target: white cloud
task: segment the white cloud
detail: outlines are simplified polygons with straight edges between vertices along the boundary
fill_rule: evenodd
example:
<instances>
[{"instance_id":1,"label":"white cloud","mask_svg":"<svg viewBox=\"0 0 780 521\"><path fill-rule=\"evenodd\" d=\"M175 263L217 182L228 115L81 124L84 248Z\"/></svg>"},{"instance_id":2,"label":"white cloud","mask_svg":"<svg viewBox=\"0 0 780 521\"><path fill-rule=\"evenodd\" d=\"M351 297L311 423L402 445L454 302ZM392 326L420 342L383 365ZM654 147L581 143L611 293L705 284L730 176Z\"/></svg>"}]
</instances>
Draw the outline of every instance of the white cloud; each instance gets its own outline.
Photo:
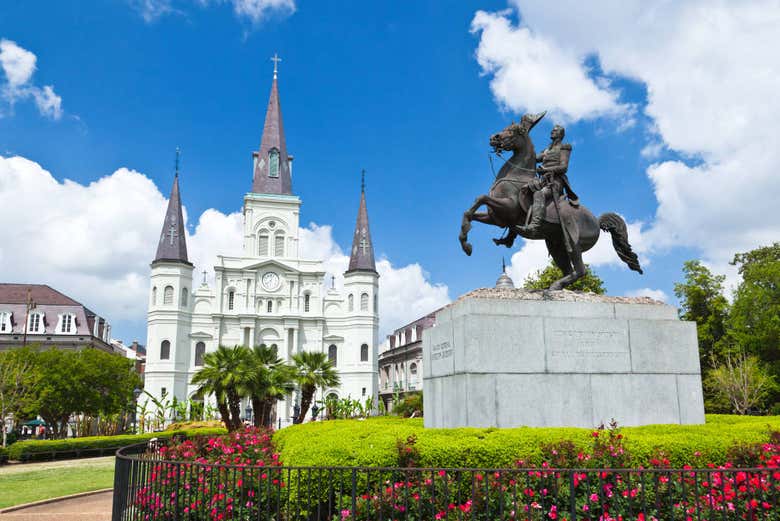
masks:
<instances>
[{"instance_id":1,"label":"white cloud","mask_svg":"<svg viewBox=\"0 0 780 521\"><path fill-rule=\"evenodd\" d=\"M45 86L41 88L32 84L31 80L36 68L37 58L35 54L21 47L13 41L2 39L0 43L0 67L3 71L5 78L5 82L0 81L0 96L13 110L13 105L17 102L29 98L33 99L41 115L57 120L62 117L61 97L55 93L52 86Z\"/></svg>"},{"instance_id":2,"label":"white cloud","mask_svg":"<svg viewBox=\"0 0 780 521\"><path fill-rule=\"evenodd\" d=\"M286 16L293 14L296 10L295 0L183 0L176 2L176 7L173 0L128 0L131 7L137 11L147 23L153 23L163 16L175 13L179 14L186 13L187 4L194 4L199 7L204 8L214 5L230 3L237 17L247 20L255 25L273 15Z\"/></svg>"},{"instance_id":3,"label":"white cloud","mask_svg":"<svg viewBox=\"0 0 780 521\"><path fill-rule=\"evenodd\" d=\"M144 322L149 288L149 264L154 255L167 202L166 198L147 176L124 167L87 185L68 180L60 182L38 164L24 157L0 157L0 252L3 280L50 284L115 322L119 320L140 323ZM396 267L383 257L376 265L380 276L380 330L382 334L419 317L449 302L447 286L431 284L428 276L418 264ZM228 214L209 208L201 214L192 233L187 234L188 254L196 269L194 280L199 284L202 270L207 269L209 280L213 282L213 267L217 255L240 255L243 240L241 211ZM336 276L336 287L341 286L349 259L333 239L331 226L312 224L300 230L300 248L303 256L323 260L329 286L331 274ZM185 208L185 222L190 221Z\"/></svg>"},{"instance_id":4,"label":"white cloud","mask_svg":"<svg viewBox=\"0 0 780 521\"><path fill-rule=\"evenodd\" d=\"M631 297L649 297L653 299L657 300L661 302L668 302L668 295L663 291L659 289L643 288L638 289L626 292L626 296Z\"/></svg>"},{"instance_id":5,"label":"white cloud","mask_svg":"<svg viewBox=\"0 0 780 521\"><path fill-rule=\"evenodd\" d=\"M551 3L543 0L509 0L517 11L488 14L477 11L472 25L481 31L477 56L486 73L494 75L491 87L501 105L517 111L549 108L575 119L585 119L616 103L607 103L610 94L584 65L589 57L596 58L607 76L641 82L648 93L642 110L651 120L653 134L642 155L651 160L664 148L679 154L684 160L655 163L647 169L658 203L655 221L650 224L645 239L656 248L687 247L699 250L704 259L723 273L732 254L770 242L780 236L780 220L773 219L776 194L780 193L780 178L776 171L780 156L773 129L780 116L780 65L775 55L780 45L780 11L776 0L759 0L755 2L638 0ZM568 91L596 92L593 103L573 102ZM572 77L583 75L577 83L552 84L564 69ZM515 12L519 13L519 26L511 20ZM518 67L528 62L528 75Z\"/></svg>"}]
</instances>

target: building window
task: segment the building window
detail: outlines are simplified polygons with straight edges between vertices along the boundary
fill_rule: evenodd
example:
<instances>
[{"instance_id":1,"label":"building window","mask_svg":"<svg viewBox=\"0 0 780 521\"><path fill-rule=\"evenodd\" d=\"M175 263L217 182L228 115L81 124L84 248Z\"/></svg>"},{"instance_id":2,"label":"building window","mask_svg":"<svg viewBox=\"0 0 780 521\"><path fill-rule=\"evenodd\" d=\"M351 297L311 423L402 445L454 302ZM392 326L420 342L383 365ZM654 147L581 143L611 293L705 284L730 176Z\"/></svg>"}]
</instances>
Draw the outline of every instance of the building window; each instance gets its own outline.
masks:
<instances>
[{"instance_id":1,"label":"building window","mask_svg":"<svg viewBox=\"0 0 780 521\"><path fill-rule=\"evenodd\" d=\"M0 333L11 333L11 313L7 312L2 312L0 315Z\"/></svg>"},{"instance_id":2,"label":"building window","mask_svg":"<svg viewBox=\"0 0 780 521\"><path fill-rule=\"evenodd\" d=\"M165 305L172 305L173 303L173 291L174 291L172 286L167 286L164 288L163 303Z\"/></svg>"},{"instance_id":3,"label":"building window","mask_svg":"<svg viewBox=\"0 0 780 521\"><path fill-rule=\"evenodd\" d=\"M161 398L165 398L167 395L167 389L164 387L162 387L161 390Z\"/></svg>"},{"instance_id":4,"label":"building window","mask_svg":"<svg viewBox=\"0 0 780 521\"><path fill-rule=\"evenodd\" d=\"M366 395L366 389L364 386L362 389L362 396L365 397Z\"/></svg>"},{"instance_id":5,"label":"building window","mask_svg":"<svg viewBox=\"0 0 780 521\"><path fill-rule=\"evenodd\" d=\"M166 340L165 340L161 342L160 353L160 359L163 360L168 360L170 357L170 341Z\"/></svg>"},{"instance_id":6,"label":"building window","mask_svg":"<svg viewBox=\"0 0 780 521\"><path fill-rule=\"evenodd\" d=\"M236 293L232 290L228 292L228 310L233 310L234 308L235 294Z\"/></svg>"},{"instance_id":7,"label":"building window","mask_svg":"<svg viewBox=\"0 0 780 521\"><path fill-rule=\"evenodd\" d=\"M361 296L360 303L360 307L361 311L368 311L368 300L369 298L367 293L362 293Z\"/></svg>"},{"instance_id":8,"label":"building window","mask_svg":"<svg viewBox=\"0 0 780 521\"><path fill-rule=\"evenodd\" d=\"M310 294L306 293L304 296L304 312L309 312L310 310Z\"/></svg>"},{"instance_id":9,"label":"building window","mask_svg":"<svg viewBox=\"0 0 780 521\"><path fill-rule=\"evenodd\" d=\"M336 367L337 363L337 346L335 345L330 345L328 349L328 359L330 363L331 363L333 367Z\"/></svg>"},{"instance_id":10,"label":"building window","mask_svg":"<svg viewBox=\"0 0 780 521\"><path fill-rule=\"evenodd\" d=\"M151 299L152 301L152 305L157 305L157 290L156 286L152 288L152 294Z\"/></svg>"},{"instance_id":11,"label":"building window","mask_svg":"<svg viewBox=\"0 0 780 521\"><path fill-rule=\"evenodd\" d=\"M273 302L272 300L268 300L267 303L267 311L268 313L272 313L273 311Z\"/></svg>"},{"instance_id":12,"label":"building window","mask_svg":"<svg viewBox=\"0 0 780 521\"><path fill-rule=\"evenodd\" d=\"M269 151L269 176L274 178L279 177L279 151L274 148Z\"/></svg>"},{"instance_id":13,"label":"building window","mask_svg":"<svg viewBox=\"0 0 780 521\"><path fill-rule=\"evenodd\" d=\"M205 347L206 347L204 342L197 342L195 349L195 360L194 362L195 366L203 366L204 360L205 351Z\"/></svg>"},{"instance_id":14,"label":"building window","mask_svg":"<svg viewBox=\"0 0 780 521\"><path fill-rule=\"evenodd\" d=\"M421 340L422 339L423 327L422 325L417 325L416 328L416 336L417 340Z\"/></svg>"},{"instance_id":15,"label":"building window","mask_svg":"<svg viewBox=\"0 0 780 521\"><path fill-rule=\"evenodd\" d=\"M263 256L267 256L268 254L269 240L269 236L265 234L260 234L258 240L258 255L262 257Z\"/></svg>"},{"instance_id":16,"label":"building window","mask_svg":"<svg viewBox=\"0 0 780 521\"><path fill-rule=\"evenodd\" d=\"M61 333L69 333L74 332L74 319L73 315L69 314L63 314L61 320Z\"/></svg>"},{"instance_id":17,"label":"building window","mask_svg":"<svg viewBox=\"0 0 780 521\"><path fill-rule=\"evenodd\" d=\"M363 344L361 345L360 356L360 360L364 362L368 361L368 346L367 344Z\"/></svg>"},{"instance_id":18,"label":"building window","mask_svg":"<svg viewBox=\"0 0 780 521\"><path fill-rule=\"evenodd\" d=\"M285 237L283 233L275 235L274 255L277 257L284 257L284 251Z\"/></svg>"},{"instance_id":19,"label":"building window","mask_svg":"<svg viewBox=\"0 0 780 521\"><path fill-rule=\"evenodd\" d=\"M416 376L417 374L417 365L416 363L412 363L409 368L411 375Z\"/></svg>"},{"instance_id":20,"label":"building window","mask_svg":"<svg viewBox=\"0 0 780 521\"><path fill-rule=\"evenodd\" d=\"M27 329L28 333L44 333L43 317L43 313L33 313L29 315L28 322L28 327Z\"/></svg>"},{"instance_id":21,"label":"building window","mask_svg":"<svg viewBox=\"0 0 780 521\"><path fill-rule=\"evenodd\" d=\"M354 295L350 294L348 297L348 311L352 312L354 309Z\"/></svg>"},{"instance_id":22,"label":"building window","mask_svg":"<svg viewBox=\"0 0 780 521\"><path fill-rule=\"evenodd\" d=\"M188 305L188 291L187 287L182 289L181 302L181 306L184 307Z\"/></svg>"}]
</instances>

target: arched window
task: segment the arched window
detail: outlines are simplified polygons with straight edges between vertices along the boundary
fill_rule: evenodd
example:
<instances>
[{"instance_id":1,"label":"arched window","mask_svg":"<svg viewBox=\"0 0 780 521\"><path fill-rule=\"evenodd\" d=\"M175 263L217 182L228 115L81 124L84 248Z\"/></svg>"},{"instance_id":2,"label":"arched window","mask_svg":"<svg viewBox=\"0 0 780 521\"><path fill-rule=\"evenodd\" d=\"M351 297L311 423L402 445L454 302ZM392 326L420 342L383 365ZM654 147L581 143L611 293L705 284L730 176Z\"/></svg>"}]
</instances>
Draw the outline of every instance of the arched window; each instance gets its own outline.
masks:
<instances>
[{"instance_id":1,"label":"arched window","mask_svg":"<svg viewBox=\"0 0 780 521\"><path fill-rule=\"evenodd\" d=\"M361 345L360 354L360 359L363 363L364 362L368 361L368 346L367 344L363 344Z\"/></svg>"},{"instance_id":2,"label":"arched window","mask_svg":"<svg viewBox=\"0 0 780 521\"><path fill-rule=\"evenodd\" d=\"M163 360L168 360L170 357L170 341L166 340L165 340L161 342L160 353L160 359Z\"/></svg>"},{"instance_id":3,"label":"arched window","mask_svg":"<svg viewBox=\"0 0 780 521\"><path fill-rule=\"evenodd\" d=\"M258 237L258 256L268 256L269 242L269 236L263 230Z\"/></svg>"},{"instance_id":4,"label":"arched window","mask_svg":"<svg viewBox=\"0 0 780 521\"><path fill-rule=\"evenodd\" d=\"M416 363L412 363L409 368L411 375L416 376L417 374L417 365Z\"/></svg>"},{"instance_id":5,"label":"arched window","mask_svg":"<svg viewBox=\"0 0 780 521\"><path fill-rule=\"evenodd\" d=\"M304 312L309 312L310 310L310 294L308 293L307 292L304 296Z\"/></svg>"},{"instance_id":6,"label":"arched window","mask_svg":"<svg viewBox=\"0 0 780 521\"><path fill-rule=\"evenodd\" d=\"M328 359L330 363L331 363L333 367L336 367L337 363L337 346L335 345L330 345L328 348Z\"/></svg>"},{"instance_id":7,"label":"arched window","mask_svg":"<svg viewBox=\"0 0 780 521\"><path fill-rule=\"evenodd\" d=\"M267 302L267 311L268 313L272 313L273 311L273 301L269 299Z\"/></svg>"},{"instance_id":8,"label":"arched window","mask_svg":"<svg viewBox=\"0 0 780 521\"><path fill-rule=\"evenodd\" d=\"M165 286L164 290L163 299L163 304L166 305L172 305L173 303L173 291L174 291L172 286Z\"/></svg>"},{"instance_id":9,"label":"arched window","mask_svg":"<svg viewBox=\"0 0 780 521\"><path fill-rule=\"evenodd\" d=\"M284 233L277 233L274 237L275 240L274 245L274 256L279 257L283 257L284 255L285 238Z\"/></svg>"},{"instance_id":10,"label":"arched window","mask_svg":"<svg viewBox=\"0 0 780 521\"><path fill-rule=\"evenodd\" d=\"M181 306L184 307L188 305L188 289L186 288L182 288L181 302Z\"/></svg>"},{"instance_id":11,"label":"arched window","mask_svg":"<svg viewBox=\"0 0 780 521\"><path fill-rule=\"evenodd\" d=\"M152 305L157 305L157 289L155 285L152 289L152 293L151 297Z\"/></svg>"},{"instance_id":12,"label":"arched window","mask_svg":"<svg viewBox=\"0 0 780 521\"><path fill-rule=\"evenodd\" d=\"M362 293L361 296L360 303L360 307L361 311L368 311L368 300L369 298L367 293Z\"/></svg>"},{"instance_id":13,"label":"arched window","mask_svg":"<svg viewBox=\"0 0 780 521\"><path fill-rule=\"evenodd\" d=\"M204 362L205 348L206 348L205 343L201 341L196 343L195 350L195 360L194 362L195 366L203 366Z\"/></svg>"},{"instance_id":14,"label":"arched window","mask_svg":"<svg viewBox=\"0 0 780 521\"><path fill-rule=\"evenodd\" d=\"M354 310L354 295L350 294L348 297L348 311L350 311L350 312Z\"/></svg>"},{"instance_id":15,"label":"arched window","mask_svg":"<svg viewBox=\"0 0 780 521\"><path fill-rule=\"evenodd\" d=\"M272 148L269 152L269 176L274 178L279 177L279 152L276 148Z\"/></svg>"},{"instance_id":16,"label":"arched window","mask_svg":"<svg viewBox=\"0 0 780 521\"><path fill-rule=\"evenodd\" d=\"M228 293L228 310L233 310L234 308L235 296L235 292L231 289Z\"/></svg>"}]
</instances>

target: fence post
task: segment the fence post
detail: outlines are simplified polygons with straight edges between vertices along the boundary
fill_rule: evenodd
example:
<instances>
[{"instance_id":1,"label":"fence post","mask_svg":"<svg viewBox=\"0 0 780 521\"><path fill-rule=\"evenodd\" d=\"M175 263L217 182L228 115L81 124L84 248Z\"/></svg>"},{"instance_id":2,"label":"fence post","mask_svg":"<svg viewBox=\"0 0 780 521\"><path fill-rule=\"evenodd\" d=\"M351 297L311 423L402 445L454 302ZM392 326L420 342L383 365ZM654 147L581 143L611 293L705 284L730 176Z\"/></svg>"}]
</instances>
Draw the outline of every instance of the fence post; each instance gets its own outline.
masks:
<instances>
[{"instance_id":1,"label":"fence post","mask_svg":"<svg viewBox=\"0 0 780 521\"><path fill-rule=\"evenodd\" d=\"M352 470L352 494L351 492L352 500L352 515L355 519L357 518L356 511L356 506L357 484L357 469L353 467Z\"/></svg>"},{"instance_id":2,"label":"fence post","mask_svg":"<svg viewBox=\"0 0 780 521\"><path fill-rule=\"evenodd\" d=\"M574 521L576 520L576 509L575 472L574 470L570 470L569 474L570 494L570 510L571 520Z\"/></svg>"},{"instance_id":3,"label":"fence post","mask_svg":"<svg viewBox=\"0 0 780 521\"><path fill-rule=\"evenodd\" d=\"M112 521L122 521L126 506L128 479L128 469L129 461L117 455L115 462L115 471L112 510Z\"/></svg>"}]
</instances>

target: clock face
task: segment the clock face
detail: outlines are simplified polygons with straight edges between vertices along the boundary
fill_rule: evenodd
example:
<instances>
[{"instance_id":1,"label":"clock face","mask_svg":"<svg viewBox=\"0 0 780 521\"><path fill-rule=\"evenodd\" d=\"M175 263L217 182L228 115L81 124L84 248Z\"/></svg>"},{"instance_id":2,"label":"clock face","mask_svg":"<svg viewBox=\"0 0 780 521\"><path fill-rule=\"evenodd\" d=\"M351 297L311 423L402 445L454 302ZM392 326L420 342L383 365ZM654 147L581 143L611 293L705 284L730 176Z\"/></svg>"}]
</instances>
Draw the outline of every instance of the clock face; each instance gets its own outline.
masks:
<instances>
[{"instance_id":1,"label":"clock face","mask_svg":"<svg viewBox=\"0 0 780 521\"><path fill-rule=\"evenodd\" d=\"M280 281L279 277L276 273L272 272L268 272L263 275L262 280L262 287L268 291L273 291L277 289L279 285Z\"/></svg>"}]
</instances>

